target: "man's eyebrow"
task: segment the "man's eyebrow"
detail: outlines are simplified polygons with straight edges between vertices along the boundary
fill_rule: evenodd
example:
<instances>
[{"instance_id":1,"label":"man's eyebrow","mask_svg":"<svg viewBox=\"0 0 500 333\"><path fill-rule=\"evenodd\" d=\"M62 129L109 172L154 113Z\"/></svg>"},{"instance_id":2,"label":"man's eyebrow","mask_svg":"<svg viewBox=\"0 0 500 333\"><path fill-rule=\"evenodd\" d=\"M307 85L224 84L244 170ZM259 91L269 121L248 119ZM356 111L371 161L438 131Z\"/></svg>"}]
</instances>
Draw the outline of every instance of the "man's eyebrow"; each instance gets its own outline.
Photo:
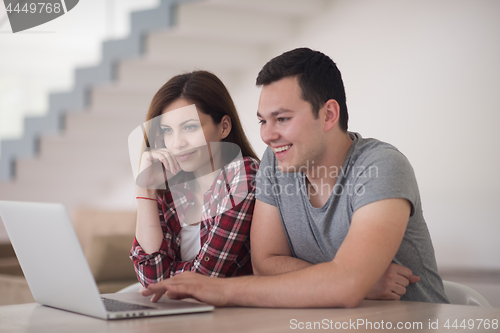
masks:
<instances>
[{"instance_id":1,"label":"man's eyebrow","mask_svg":"<svg viewBox=\"0 0 500 333\"><path fill-rule=\"evenodd\" d=\"M196 121L200 122L199 121L198 119L189 119L185 121L181 123L180 124L181 127L183 125L190 121ZM160 127L171 127L168 125L164 124L160 124Z\"/></svg>"},{"instance_id":2,"label":"man's eyebrow","mask_svg":"<svg viewBox=\"0 0 500 333\"><path fill-rule=\"evenodd\" d=\"M273 111L270 115L270 117L276 117L281 114L290 112L294 112L292 110L286 109L278 109L280 110ZM262 116L258 111L257 113L257 117L263 118Z\"/></svg>"}]
</instances>

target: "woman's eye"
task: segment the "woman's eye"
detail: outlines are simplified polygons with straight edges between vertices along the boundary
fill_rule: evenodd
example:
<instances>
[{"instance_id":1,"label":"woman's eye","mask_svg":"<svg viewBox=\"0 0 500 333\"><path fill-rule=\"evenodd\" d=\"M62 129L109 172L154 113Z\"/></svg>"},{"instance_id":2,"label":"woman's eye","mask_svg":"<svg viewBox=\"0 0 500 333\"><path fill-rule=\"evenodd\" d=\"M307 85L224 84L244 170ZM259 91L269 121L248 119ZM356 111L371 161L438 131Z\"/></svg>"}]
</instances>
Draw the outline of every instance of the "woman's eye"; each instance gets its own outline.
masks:
<instances>
[{"instance_id":1,"label":"woman's eye","mask_svg":"<svg viewBox=\"0 0 500 333\"><path fill-rule=\"evenodd\" d=\"M184 128L185 131L190 131L190 132L194 131L199 127L196 125L186 125Z\"/></svg>"},{"instance_id":2,"label":"woman's eye","mask_svg":"<svg viewBox=\"0 0 500 333\"><path fill-rule=\"evenodd\" d=\"M167 135L172 133L174 131L170 128L162 128L161 131L162 134Z\"/></svg>"}]
</instances>

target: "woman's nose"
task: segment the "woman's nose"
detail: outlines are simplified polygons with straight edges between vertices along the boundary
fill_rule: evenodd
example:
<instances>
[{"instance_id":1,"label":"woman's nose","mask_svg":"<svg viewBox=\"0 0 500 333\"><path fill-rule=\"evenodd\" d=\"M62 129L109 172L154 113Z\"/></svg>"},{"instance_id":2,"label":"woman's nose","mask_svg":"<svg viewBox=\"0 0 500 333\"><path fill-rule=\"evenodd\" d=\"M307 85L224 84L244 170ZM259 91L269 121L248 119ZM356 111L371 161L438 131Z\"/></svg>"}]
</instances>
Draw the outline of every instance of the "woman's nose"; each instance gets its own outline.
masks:
<instances>
[{"instance_id":1,"label":"woman's nose","mask_svg":"<svg viewBox=\"0 0 500 333\"><path fill-rule=\"evenodd\" d=\"M186 147L188 142L187 141L185 137L185 134L181 133L176 133L171 137L173 137L171 142L170 143L172 149L177 151L181 151Z\"/></svg>"}]
</instances>

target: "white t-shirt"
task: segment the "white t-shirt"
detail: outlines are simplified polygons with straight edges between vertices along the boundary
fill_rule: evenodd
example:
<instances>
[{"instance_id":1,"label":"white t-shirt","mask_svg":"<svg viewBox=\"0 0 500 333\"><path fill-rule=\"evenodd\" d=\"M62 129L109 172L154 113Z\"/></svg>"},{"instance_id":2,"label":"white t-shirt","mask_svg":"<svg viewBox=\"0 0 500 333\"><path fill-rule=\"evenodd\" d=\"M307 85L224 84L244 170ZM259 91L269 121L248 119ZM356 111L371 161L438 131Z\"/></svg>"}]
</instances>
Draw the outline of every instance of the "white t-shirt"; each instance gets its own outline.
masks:
<instances>
[{"instance_id":1,"label":"white t-shirt","mask_svg":"<svg viewBox=\"0 0 500 333\"><path fill-rule=\"evenodd\" d=\"M201 248L200 227L201 223L200 223L196 225L186 225L182 227L180 234L181 244L180 248L181 252L181 261L190 261L195 259Z\"/></svg>"}]
</instances>

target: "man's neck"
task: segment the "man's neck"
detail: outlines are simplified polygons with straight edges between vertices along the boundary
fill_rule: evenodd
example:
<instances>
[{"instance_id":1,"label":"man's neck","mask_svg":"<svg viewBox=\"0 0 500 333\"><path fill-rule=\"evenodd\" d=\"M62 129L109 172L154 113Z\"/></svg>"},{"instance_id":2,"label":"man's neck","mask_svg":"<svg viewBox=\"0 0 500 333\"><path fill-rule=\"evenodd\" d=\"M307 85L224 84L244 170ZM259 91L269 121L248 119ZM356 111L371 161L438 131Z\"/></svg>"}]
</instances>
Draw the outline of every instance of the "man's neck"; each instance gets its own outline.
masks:
<instances>
[{"instance_id":1,"label":"man's neck","mask_svg":"<svg viewBox=\"0 0 500 333\"><path fill-rule=\"evenodd\" d=\"M347 132L340 132L331 141L332 143L327 146L325 153L321 159L322 160L314 161L314 166L310 167L306 175L309 199L311 203L314 207L322 207L326 202L334 189L338 176L342 171L342 167L347 156L350 146L351 148L352 140Z\"/></svg>"}]
</instances>

